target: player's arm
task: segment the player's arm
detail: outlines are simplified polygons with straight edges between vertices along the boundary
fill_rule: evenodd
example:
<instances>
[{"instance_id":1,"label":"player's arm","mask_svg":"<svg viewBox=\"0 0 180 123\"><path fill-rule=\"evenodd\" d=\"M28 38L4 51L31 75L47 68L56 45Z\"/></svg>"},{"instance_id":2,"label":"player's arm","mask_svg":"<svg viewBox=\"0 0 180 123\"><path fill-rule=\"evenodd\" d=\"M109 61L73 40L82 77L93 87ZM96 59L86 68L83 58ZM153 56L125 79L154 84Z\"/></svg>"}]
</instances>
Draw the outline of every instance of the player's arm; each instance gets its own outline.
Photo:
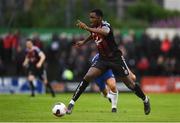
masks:
<instances>
[{"instance_id":1,"label":"player's arm","mask_svg":"<svg viewBox=\"0 0 180 123\"><path fill-rule=\"evenodd\" d=\"M91 40L92 38L92 36L90 34L85 40L79 41L75 43L75 46L79 47L85 44Z\"/></svg>"},{"instance_id":2,"label":"player's arm","mask_svg":"<svg viewBox=\"0 0 180 123\"><path fill-rule=\"evenodd\" d=\"M25 68L28 64L29 60L27 56L26 55L24 62L23 61L23 65Z\"/></svg>"},{"instance_id":3,"label":"player's arm","mask_svg":"<svg viewBox=\"0 0 180 123\"><path fill-rule=\"evenodd\" d=\"M76 25L80 28L81 28L90 32L98 33L99 34L107 36L108 35L110 31L109 27L97 28L92 28L88 26L84 23L79 20L78 20Z\"/></svg>"},{"instance_id":4,"label":"player's arm","mask_svg":"<svg viewBox=\"0 0 180 123\"><path fill-rule=\"evenodd\" d=\"M100 34L106 36L109 34L110 29L106 28L95 28L87 27L86 30L92 32Z\"/></svg>"},{"instance_id":5,"label":"player's arm","mask_svg":"<svg viewBox=\"0 0 180 123\"><path fill-rule=\"evenodd\" d=\"M38 53L40 54L39 55L40 59L38 63L36 65L37 68L40 68L44 62L46 57L44 53L42 51Z\"/></svg>"}]
</instances>

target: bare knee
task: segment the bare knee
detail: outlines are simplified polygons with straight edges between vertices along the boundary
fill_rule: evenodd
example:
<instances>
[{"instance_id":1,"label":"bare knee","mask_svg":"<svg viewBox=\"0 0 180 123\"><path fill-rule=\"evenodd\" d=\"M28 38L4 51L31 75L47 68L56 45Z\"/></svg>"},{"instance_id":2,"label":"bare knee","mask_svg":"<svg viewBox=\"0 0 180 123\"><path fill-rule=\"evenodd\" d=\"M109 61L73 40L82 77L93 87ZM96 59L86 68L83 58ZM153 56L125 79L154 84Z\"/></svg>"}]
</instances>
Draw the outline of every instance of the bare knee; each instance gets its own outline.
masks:
<instances>
[{"instance_id":1,"label":"bare knee","mask_svg":"<svg viewBox=\"0 0 180 123\"><path fill-rule=\"evenodd\" d=\"M129 75L131 79L135 82L136 80L136 76L130 69L129 71Z\"/></svg>"},{"instance_id":2,"label":"bare knee","mask_svg":"<svg viewBox=\"0 0 180 123\"><path fill-rule=\"evenodd\" d=\"M136 75L134 73L131 78L133 81L136 81Z\"/></svg>"},{"instance_id":3,"label":"bare knee","mask_svg":"<svg viewBox=\"0 0 180 123\"><path fill-rule=\"evenodd\" d=\"M107 81L108 86L112 92L116 93L117 91L116 85L116 81L115 78L109 78Z\"/></svg>"}]
</instances>

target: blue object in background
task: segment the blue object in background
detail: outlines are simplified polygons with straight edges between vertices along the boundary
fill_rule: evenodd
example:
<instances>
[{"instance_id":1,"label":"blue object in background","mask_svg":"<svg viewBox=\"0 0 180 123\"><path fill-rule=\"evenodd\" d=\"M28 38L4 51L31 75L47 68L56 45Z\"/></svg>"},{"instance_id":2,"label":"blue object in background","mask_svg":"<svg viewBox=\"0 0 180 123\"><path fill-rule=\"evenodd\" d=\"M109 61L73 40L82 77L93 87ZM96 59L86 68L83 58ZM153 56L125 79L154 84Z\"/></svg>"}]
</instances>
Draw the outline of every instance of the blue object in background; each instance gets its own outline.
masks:
<instances>
[{"instance_id":1,"label":"blue object in background","mask_svg":"<svg viewBox=\"0 0 180 123\"><path fill-rule=\"evenodd\" d=\"M26 78L22 77L3 77L5 78L0 78L0 93L12 93L10 94L19 93L30 93L30 87L29 83ZM45 91L44 85L42 81L38 80L33 83L35 87L35 91L38 93L44 93Z\"/></svg>"}]
</instances>

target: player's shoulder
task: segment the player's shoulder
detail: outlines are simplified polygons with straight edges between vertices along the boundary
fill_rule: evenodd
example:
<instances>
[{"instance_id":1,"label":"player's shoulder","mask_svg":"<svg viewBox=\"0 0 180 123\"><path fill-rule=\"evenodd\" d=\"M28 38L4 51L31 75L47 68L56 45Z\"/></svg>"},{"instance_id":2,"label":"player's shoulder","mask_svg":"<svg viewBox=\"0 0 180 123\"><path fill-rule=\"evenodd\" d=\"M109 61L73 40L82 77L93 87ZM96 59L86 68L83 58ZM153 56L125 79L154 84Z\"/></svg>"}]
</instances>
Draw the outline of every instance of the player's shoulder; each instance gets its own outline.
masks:
<instances>
[{"instance_id":1,"label":"player's shoulder","mask_svg":"<svg viewBox=\"0 0 180 123\"><path fill-rule=\"evenodd\" d=\"M41 51L39 47L35 46L33 46L33 50L37 52L40 52Z\"/></svg>"},{"instance_id":2,"label":"player's shoulder","mask_svg":"<svg viewBox=\"0 0 180 123\"><path fill-rule=\"evenodd\" d=\"M108 24L108 22L103 20L102 23L102 27L105 26L106 27L110 27L111 26L109 22Z\"/></svg>"},{"instance_id":3,"label":"player's shoulder","mask_svg":"<svg viewBox=\"0 0 180 123\"><path fill-rule=\"evenodd\" d=\"M102 21L102 27L101 28L105 29L108 33L112 31L112 29L110 25L107 21Z\"/></svg>"}]
</instances>

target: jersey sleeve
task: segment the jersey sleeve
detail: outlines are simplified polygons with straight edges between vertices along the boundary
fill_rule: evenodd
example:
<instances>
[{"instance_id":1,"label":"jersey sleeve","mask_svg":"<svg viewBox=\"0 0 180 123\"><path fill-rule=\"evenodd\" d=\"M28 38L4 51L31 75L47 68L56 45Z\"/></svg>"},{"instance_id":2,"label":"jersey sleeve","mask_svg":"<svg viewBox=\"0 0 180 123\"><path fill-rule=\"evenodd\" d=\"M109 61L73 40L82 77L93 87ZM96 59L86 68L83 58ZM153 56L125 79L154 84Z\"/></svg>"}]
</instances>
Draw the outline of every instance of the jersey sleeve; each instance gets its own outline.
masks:
<instances>
[{"instance_id":1,"label":"jersey sleeve","mask_svg":"<svg viewBox=\"0 0 180 123\"><path fill-rule=\"evenodd\" d=\"M34 49L37 53L38 54L42 52L38 47L35 47Z\"/></svg>"},{"instance_id":2,"label":"jersey sleeve","mask_svg":"<svg viewBox=\"0 0 180 123\"><path fill-rule=\"evenodd\" d=\"M110 31L110 29L108 25L103 25L102 28L103 29L107 32L105 33L109 33Z\"/></svg>"}]
</instances>

